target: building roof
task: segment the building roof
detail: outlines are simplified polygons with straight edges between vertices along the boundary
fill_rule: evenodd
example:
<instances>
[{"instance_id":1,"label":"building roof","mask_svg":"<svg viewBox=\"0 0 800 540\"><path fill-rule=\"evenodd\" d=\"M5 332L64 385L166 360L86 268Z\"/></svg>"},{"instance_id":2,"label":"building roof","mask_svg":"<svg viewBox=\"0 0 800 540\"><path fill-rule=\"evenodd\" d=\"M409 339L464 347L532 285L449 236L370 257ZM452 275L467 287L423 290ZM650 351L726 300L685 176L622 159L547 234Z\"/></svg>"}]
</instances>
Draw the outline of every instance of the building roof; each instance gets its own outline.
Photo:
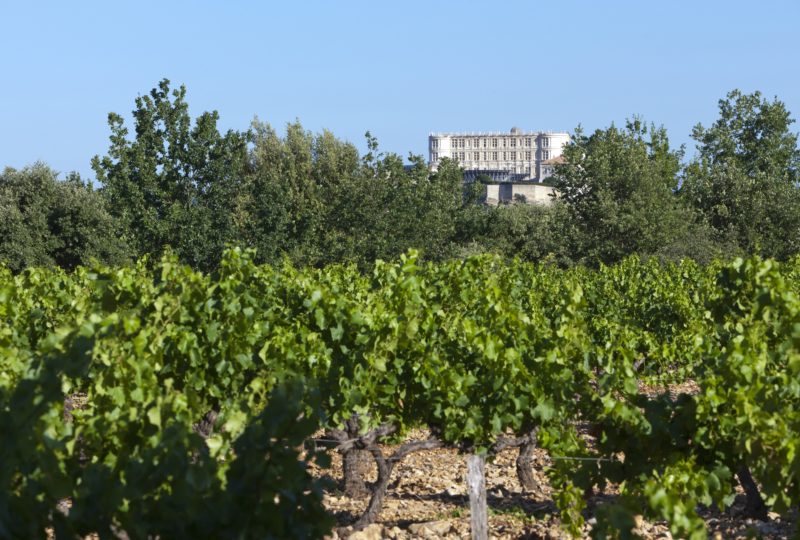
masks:
<instances>
[{"instance_id":1,"label":"building roof","mask_svg":"<svg viewBox=\"0 0 800 540\"><path fill-rule=\"evenodd\" d=\"M569 133L565 131L552 131L548 130L544 131L535 131L523 132L517 128L513 128L513 131L498 131L476 132L430 132L428 136L439 137L450 137L454 136L458 137L479 136L523 136L558 135L564 135L569 136Z\"/></svg>"},{"instance_id":2,"label":"building roof","mask_svg":"<svg viewBox=\"0 0 800 540\"><path fill-rule=\"evenodd\" d=\"M566 160L563 155L560 155L555 157L541 162L542 165L556 165L566 163Z\"/></svg>"}]
</instances>

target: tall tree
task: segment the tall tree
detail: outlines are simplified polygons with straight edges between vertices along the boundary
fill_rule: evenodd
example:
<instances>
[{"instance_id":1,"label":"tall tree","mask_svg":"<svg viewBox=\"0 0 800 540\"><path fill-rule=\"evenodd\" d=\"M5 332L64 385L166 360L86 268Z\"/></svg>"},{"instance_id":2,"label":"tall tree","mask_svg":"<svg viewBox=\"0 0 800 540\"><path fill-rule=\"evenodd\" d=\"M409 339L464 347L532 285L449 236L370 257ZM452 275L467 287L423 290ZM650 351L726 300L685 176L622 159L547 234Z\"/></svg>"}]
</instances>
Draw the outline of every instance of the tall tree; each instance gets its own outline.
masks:
<instances>
[{"instance_id":1,"label":"tall tree","mask_svg":"<svg viewBox=\"0 0 800 540\"><path fill-rule=\"evenodd\" d=\"M131 140L121 115L109 113L110 145L107 156L93 158L92 166L103 187L101 192L108 202L109 210L125 224L130 242L138 254L158 253L170 244L185 262L202 269L213 269L226 243L237 238L236 222L237 206L247 162L247 135L231 130L222 135L217 128L218 116L217 111L200 114L193 126L188 110L185 87L170 91L170 82L165 78L149 94L136 98L136 108L133 112L135 137Z\"/></svg>"},{"instance_id":2,"label":"tall tree","mask_svg":"<svg viewBox=\"0 0 800 540\"><path fill-rule=\"evenodd\" d=\"M326 244L332 250L328 253L336 260L351 261L366 267L375 260L393 258L410 248L418 248L427 258L438 259L447 257L451 252L455 231L456 213L461 206L463 173L455 164L444 165L435 173L431 173L422 156L409 156L410 165L404 165L403 159L397 154L380 152L376 138L367 133L368 152L363 156L357 173L328 192L326 199L329 206L325 223Z\"/></svg>"},{"instance_id":3,"label":"tall tree","mask_svg":"<svg viewBox=\"0 0 800 540\"><path fill-rule=\"evenodd\" d=\"M612 126L586 137L579 128L564 151L565 163L557 166L553 180L568 211L572 226L567 228L576 232L576 257L592 263L613 263L632 253L647 254L667 253L671 256L698 256L689 238L702 234L703 225L690 210L682 205L673 192L677 185L683 149L671 150L664 127L649 126L636 119L627 123L623 130Z\"/></svg>"},{"instance_id":4,"label":"tall tree","mask_svg":"<svg viewBox=\"0 0 800 540\"><path fill-rule=\"evenodd\" d=\"M299 122L290 123L283 138L268 124L255 120L252 126L246 209L247 223L243 237L249 245L255 246L261 260L272 261L287 255L294 263L318 265L334 262L353 262L367 268L377 258L393 258L412 247L420 249L430 258L442 258L450 254L455 226L455 213L460 206L462 173L457 167L444 167L432 175L421 156L410 156L411 165L406 165L398 154L380 152L376 138L367 133L368 152L361 158L353 144L338 139L327 130L318 135L306 131Z\"/></svg>"},{"instance_id":5,"label":"tall tree","mask_svg":"<svg viewBox=\"0 0 800 540\"><path fill-rule=\"evenodd\" d=\"M744 94L735 89L719 102L720 117L709 129L699 125L693 129L693 138L697 141L698 155L685 169L680 194L687 202L705 215L719 239L726 241L741 251L786 259L800 251L800 172L800 152L797 135L789 130L794 121L783 103L776 99L771 101L762 98L760 93Z\"/></svg>"},{"instance_id":6,"label":"tall tree","mask_svg":"<svg viewBox=\"0 0 800 540\"><path fill-rule=\"evenodd\" d=\"M333 194L351 182L359 167L359 154L352 144L338 139L328 131L315 135L305 130L298 121L287 125L285 137L280 137L270 125L255 119L251 128L250 171L247 190L249 221L245 237L250 245L256 247L261 260L272 261L284 255L299 263L316 264L328 259L337 248L326 244L323 239L327 234L326 220L331 208Z\"/></svg>"},{"instance_id":7,"label":"tall tree","mask_svg":"<svg viewBox=\"0 0 800 540\"><path fill-rule=\"evenodd\" d=\"M789 131L794 120L784 104L776 98L772 101L762 98L761 93L744 94L738 89L728 93L725 99L719 100L719 117L709 129L699 124L693 128L692 137L697 141L700 160L710 165L736 165L742 172L751 177L762 175L773 180L795 183L799 180L798 175L800 168L800 149L798 145L798 135Z\"/></svg>"}]
</instances>

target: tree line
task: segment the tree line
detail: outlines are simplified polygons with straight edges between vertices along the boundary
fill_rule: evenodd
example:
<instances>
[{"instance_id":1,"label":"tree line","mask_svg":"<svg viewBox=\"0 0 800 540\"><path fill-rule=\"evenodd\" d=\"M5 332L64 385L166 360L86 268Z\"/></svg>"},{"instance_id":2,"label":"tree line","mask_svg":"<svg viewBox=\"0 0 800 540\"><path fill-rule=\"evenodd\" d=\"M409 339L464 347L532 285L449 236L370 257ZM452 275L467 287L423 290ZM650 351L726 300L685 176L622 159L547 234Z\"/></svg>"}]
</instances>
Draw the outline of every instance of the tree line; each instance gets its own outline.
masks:
<instances>
[{"instance_id":1,"label":"tree line","mask_svg":"<svg viewBox=\"0 0 800 540\"><path fill-rule=\"evenodd\" d=\"M7 168L0 174L0 262L16 272L31 266L57 266L70 269L94 259L115 265L171 249L182 261L200 270L214 271L226 246L233 244L257 249L257 263L276 263L286 259L297 265L321 266L344 261L366 267L376 260L393 258L413 247L431 261L488 252L535 261L549 260L561 266L611 264L633 254L676 260L688 257L702 262L746 253L785 260L800 251L800 151L791 116L782 101L734 90L719 102L719 117L709 128L698 124L691 134L697 145L697 155L685 163L685 148L671 148L666 129L634 117L623 127L611 126L588 135L577 128L552 179L560 195L551 206L515 204L492 207L479 204L485 188L479 183L465 184L458 163L445 159L435 173L430 171L423 156L409 155L407 165L401 155L380 150L377 140L368 133L366 154L328 131L312 134L298 122L287 124L284 135L257 118L247 130L220 131L217 112L205 112L193 120L189 114L185 87L172 88L166 78L147 94L136 98L131 131L118 113L109 114L110 135L108 153L91 160L98 187L71 172L63 181L47 164L36 163L19 170Z\"/></svg>"}]
</instances>

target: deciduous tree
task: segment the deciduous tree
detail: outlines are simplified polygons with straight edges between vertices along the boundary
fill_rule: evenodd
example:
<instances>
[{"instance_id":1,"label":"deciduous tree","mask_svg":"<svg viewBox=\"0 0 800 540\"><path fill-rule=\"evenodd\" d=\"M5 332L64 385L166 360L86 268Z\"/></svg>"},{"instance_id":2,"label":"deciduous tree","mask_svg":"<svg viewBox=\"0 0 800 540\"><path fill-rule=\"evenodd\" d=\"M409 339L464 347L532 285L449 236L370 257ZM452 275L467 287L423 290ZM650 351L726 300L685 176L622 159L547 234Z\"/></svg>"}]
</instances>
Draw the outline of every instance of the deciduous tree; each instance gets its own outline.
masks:
<instances>
[{"instance_id":1,"label":"deciduous tree","mask_svg":"<svg viewBox=\"0 0 800 540\"><path fill-rule=\"evenodd\" d=\"M668 253L673 256L695 255L693 246L684 239L702 233L703 227L691 210L681 204L673 192L678 182L682 150L671 150L665 129L634 119L622 129L613 126L586 136L578 128L571 144L564 149L565 163L557 166L553 181L559 191L561 199L568 209L572 226L567 228L575 232L576 257L591 263L613 263L630 254L649 254Z\"/></svg>"},{"instance_id":2,"label":"deciduous tree","mask_svg":"<svg viewBox=\"0 0 800 540\"><path fill-rule=\"evenodd\" d=\"M680 193L688 203L704 214L720 240L726 241L742 251L786 259L800 250L800 191L798 187L800 164L800 150L797 145L798 136L789 130L793 120L782 102L763 99L758 91L747 95L735 89L719 102L720 116L709 129L697 124L693 131L693 137L698 143L698 156L686 167Z\"/></svg>"},{"instance_id":3,"label":"deciduous tree","mask_svg":"<svg viewBox=\"0 0 800 540\"><path fill-rule=\"evenodd\" d=\"M7 168L0 175L0 261L16 272L30 266L47 266L56 265L69 270L94 258L107 263L121 263L127 259L127 249L120 237L119 225L106 210L103 198L76 174L69 175L66 181L58 181L56 172L42 162L19 170Z\"/></svg>"},{"instance_id":4,"label":"deciduous tree","mask_svg":"<svg viewBox=\"0 0 800 540\"><path fill-rule=\"evenodd\" d=\"M91 163L97 178L103 185L101 192L106 199L110 210L126 227L130 242L138 255L160 252L170 244L184 261L198 268L209 269L214 267L226 243L237 238L235 219L247 159L246 134L234 131L220 133L217 127L218 115L216 111L203 113L192 123L185 98L185 86L171 91L169 81L165 78L148 95L136 97L136 108L133 112L134 131L132 140L120 114L111 113L108 120L111 132L108 154L103 157L96 156Z\"/></svg>"}]
</instances>

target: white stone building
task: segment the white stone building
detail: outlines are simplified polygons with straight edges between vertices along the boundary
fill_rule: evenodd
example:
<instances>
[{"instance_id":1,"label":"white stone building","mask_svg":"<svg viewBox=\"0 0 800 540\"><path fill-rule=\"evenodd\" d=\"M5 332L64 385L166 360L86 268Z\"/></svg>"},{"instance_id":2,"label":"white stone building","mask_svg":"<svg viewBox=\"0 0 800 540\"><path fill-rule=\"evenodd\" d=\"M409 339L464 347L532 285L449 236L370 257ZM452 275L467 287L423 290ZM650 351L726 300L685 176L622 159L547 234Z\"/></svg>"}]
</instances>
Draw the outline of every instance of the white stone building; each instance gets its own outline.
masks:
<instances>
[{"instance_id":1,"label":"white stone building","mask_svg":"<svg viewBox=\"0 0 800 540\"><path fill-rule=\"evenodd\" d=\"M552 160L561 155L563 147L570 141L568 132L523 132L516 127L507 132L451 133L430 133L429 138L429 162L432 169L436 170L441 159L447 157L457 161L465 169L465 179L469 180L481 175L490 176L495 182L524 181L541 182L552 173Z\"/></svg>"},{"instance_id":2,"label":"white stone building","mask_svg":"<svg viewBox=\"0 0 800 540\"><path fill-rule=\"evenodd\" d=\"M518 202L524 202L528 204L550 205L554 200L557 195L555 188L535 182L526 182L513 182L491 183L486 184L483 202L489 205L508 204Z\"/></svg>"}]
</instances>

